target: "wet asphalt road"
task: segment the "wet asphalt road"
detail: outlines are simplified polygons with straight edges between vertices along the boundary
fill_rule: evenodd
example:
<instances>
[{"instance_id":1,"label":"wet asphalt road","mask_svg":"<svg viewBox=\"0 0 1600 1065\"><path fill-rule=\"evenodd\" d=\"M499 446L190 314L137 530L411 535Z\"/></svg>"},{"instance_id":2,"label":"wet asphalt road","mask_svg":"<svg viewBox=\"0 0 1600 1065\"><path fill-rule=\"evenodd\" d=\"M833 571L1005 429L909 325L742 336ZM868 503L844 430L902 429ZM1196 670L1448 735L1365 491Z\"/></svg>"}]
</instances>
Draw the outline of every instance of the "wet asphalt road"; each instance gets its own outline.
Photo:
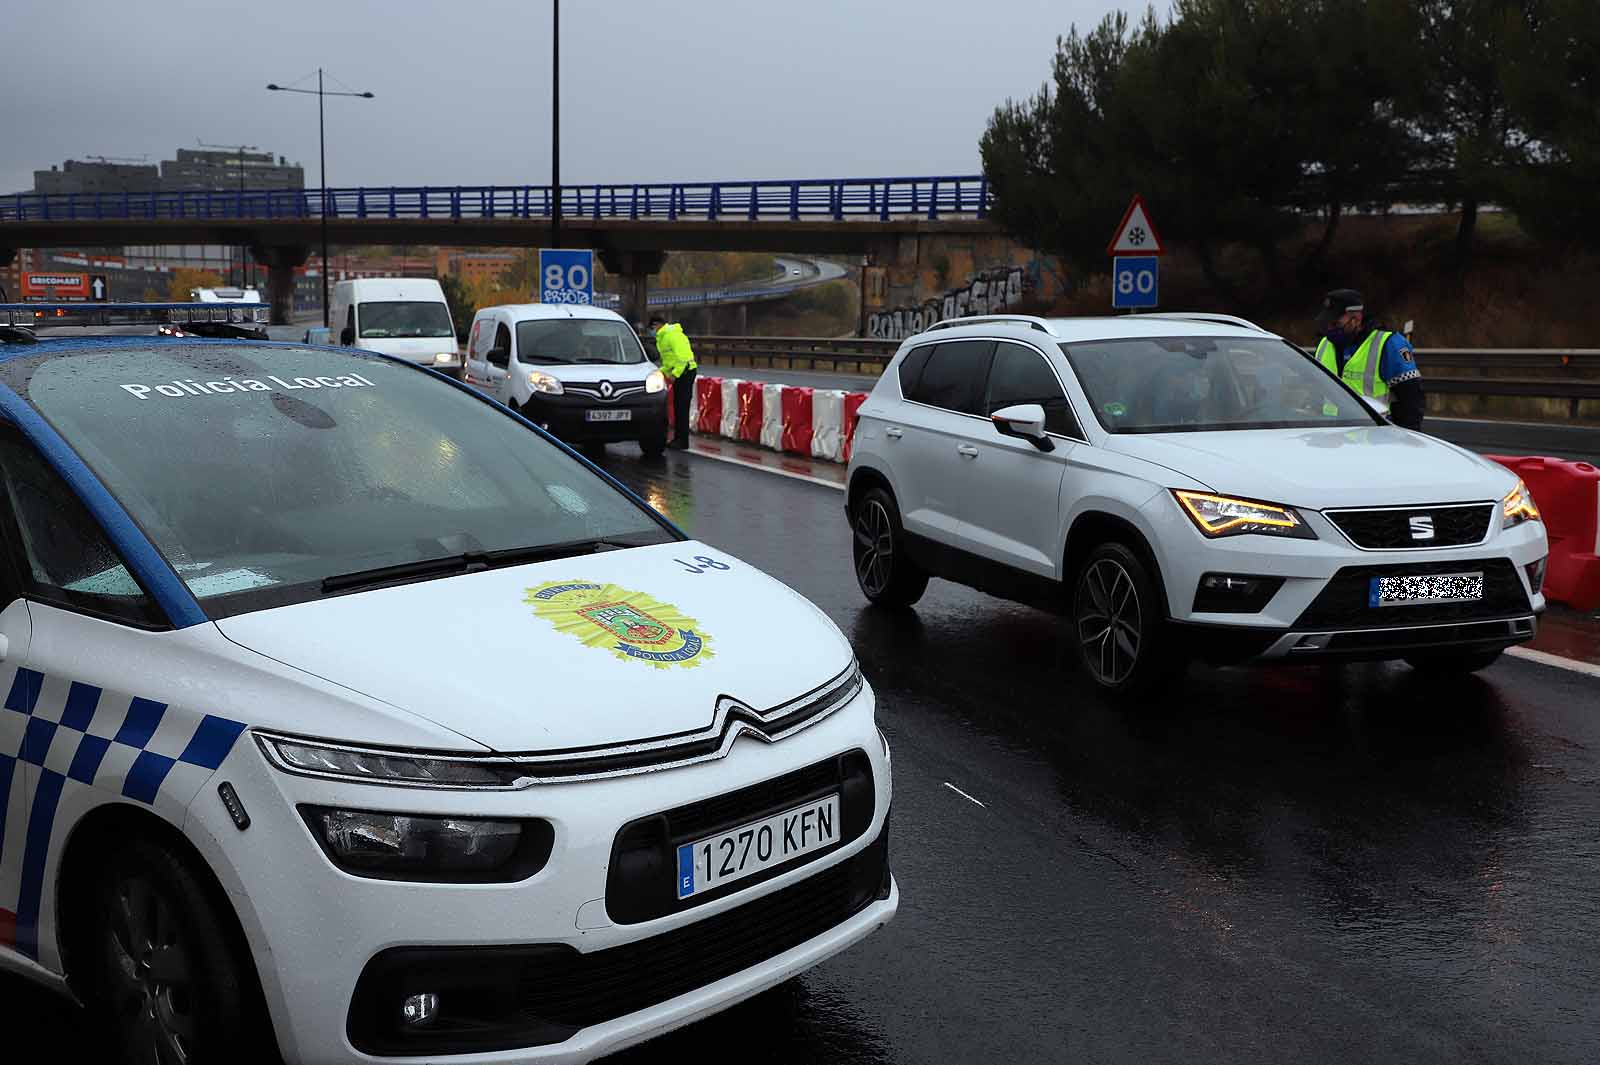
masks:
<instances>
[{"instance_id":1,"label":"wet asphalt road","mask_svg":"<svg viewBox=\"0 0 1600 1065\"><path fill-rule=\"evenodd\" d=\"M1070 666L1059 621L936 581L914 612L868 609L852 579L841 492L683 454L645 463L632 446L615 446L604 465L690 532L787 582L819 604L855 643L894 752L893 862L903 895L899 918L887 928L808 974L730 1011L611 1059L629 1065L650 1063L1283 1062L1591 1062L1600 1056L1600 888L1600 680L1511 659L1449 690L1433 690L1399 665L1192 671L1167 701L1128 713L1098 699ZM7 1015L34 1017L70 1058L82 1023L55 1000L0 977Z\"/></svg>"}]
</instances>

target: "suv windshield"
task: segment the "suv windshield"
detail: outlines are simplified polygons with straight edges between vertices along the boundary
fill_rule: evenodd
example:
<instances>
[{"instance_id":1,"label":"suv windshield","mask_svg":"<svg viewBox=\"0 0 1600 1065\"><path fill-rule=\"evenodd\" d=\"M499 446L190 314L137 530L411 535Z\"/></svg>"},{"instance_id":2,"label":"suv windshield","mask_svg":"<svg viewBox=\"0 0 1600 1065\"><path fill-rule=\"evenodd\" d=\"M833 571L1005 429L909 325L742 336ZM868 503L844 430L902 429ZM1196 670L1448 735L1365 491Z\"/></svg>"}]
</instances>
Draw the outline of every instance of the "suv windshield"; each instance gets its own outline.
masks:
<instances>
[{"instance_id":1,"label":"suv windshield","mask_svg":"<svg viewBox=\"0 0 1600 1065\"><path fill-rule=\"evenodd\" d=\"M408 366L338 352L234 343L173 343L35 354L0 364L0 380L25 395L115 494L213 618L317 598L330 590L359 584L347 575L473 554L513 553L553 545L635 545L676 539L652 514L547 440L481 401Z\"/></svg>"},{"instance_id":2,"label":"suv windshield","mask_svg":"<svg viewBox=\"0 0 1600 1065\"><path fill-rule=\"evenodd\" d=\"M624 323L608 319L527 319L516 324L517 359L521 362L531 364L638 364L646 361L645 353L636 335Z\"/></svg>"},{"instance_id":3,"label":"suv windshield","mask_svg":"<svg viewBox=\"0 0 1600 1065\"><path fill-rule=\"evenodd\" d=\"M386 301L382 302L364 302L359 305L360 338L440 338L453 336L448 310L444 303L433 301Z\"/></svg>"},{"instance_id":4,"label":"suv windshield","mask_svg":"<svg viewBox=\"0 0 1600 1065\"><path fill-rule=\"evenodd\" d=\"M1102 426L1111 433L1148 433L1312 427L1367 426L1382 422L1358 398L1292 345L1276 338L1172 337L1105 340L1061 345Z\"/></svg>"}]
</instances>

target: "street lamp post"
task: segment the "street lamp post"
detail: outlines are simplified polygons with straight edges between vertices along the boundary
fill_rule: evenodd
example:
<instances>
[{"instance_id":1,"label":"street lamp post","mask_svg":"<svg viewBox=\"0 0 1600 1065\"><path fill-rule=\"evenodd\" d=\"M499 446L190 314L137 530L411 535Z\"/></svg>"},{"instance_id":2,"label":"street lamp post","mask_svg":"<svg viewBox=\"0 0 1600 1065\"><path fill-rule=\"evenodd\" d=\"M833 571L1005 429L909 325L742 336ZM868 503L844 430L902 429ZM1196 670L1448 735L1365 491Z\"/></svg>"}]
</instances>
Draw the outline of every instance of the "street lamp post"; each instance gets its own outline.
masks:
<instances>
[{"instance_id":1,"label":"street lamp post","mask_svg":"<svg viewBox=\"0 0 1600 1065\"><path fill-rule=\"evenodd\" d=\"M552 191L551 248L561 248L560 232L562 216L560 174L559 95L560 87L559 64L559 0L552 0L553 6L552 41ZM542 280L535 284L536 291L542 290Z\"/></svg>"},{"instance_id":2,"label":"street lamp post","mask_svg":"<svg viewBox=\"0 0 1600 1065\"><path fill-rule=\"evenodd\" d=\"M330 327L328 271L328 240L327 236L328 192L326 165L324 111L323 98L330 95L370 99L375 98L373 92L325 91L323 82L324 70L319 67L317 73L317 86L316 90L273 84L266 86L269 91L293 92L318 95L319 141L319 159L321 190L320 228L321 248L321 264L320 268L324 327Z\"/></svg>"}]
</instances>

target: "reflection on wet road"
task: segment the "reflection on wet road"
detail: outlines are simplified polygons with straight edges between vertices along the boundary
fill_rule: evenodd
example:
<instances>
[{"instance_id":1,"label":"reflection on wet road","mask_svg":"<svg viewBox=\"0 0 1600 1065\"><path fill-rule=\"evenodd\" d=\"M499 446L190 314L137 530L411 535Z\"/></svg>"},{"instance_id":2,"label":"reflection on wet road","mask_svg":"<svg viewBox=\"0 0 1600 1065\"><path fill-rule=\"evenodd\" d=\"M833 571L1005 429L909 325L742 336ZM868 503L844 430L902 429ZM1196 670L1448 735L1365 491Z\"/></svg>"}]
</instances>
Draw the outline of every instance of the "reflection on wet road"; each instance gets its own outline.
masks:
<instances>
[{"instance_id":1,"label":"reflection on wet road","mask_svg":"<svg viewBox=\"0 0 1600 1065\"><path fill-rule=\"evenodd\" d=\"M1014 1062L1589 1062L1596 1058L1600 1003L1594 992L1600 961L1600 680L1507 659L1478 677L1441 689L1399 665L1191 671L1164 702L1129 712L1104 703L1075 673L1057 620L937 581L914 612L868 609L851 578L842 492L684 454L646 463L632 447L612 447L604 465L693 535L771 573L815 601L855 643L894 753L893 861L903 896L898 920L813 972L718 1016L617 1056L616 1062L945 1063ZM0 988L23 1014L48 1016L63 1034L77 1023L56 1001L7 979ZM782 632L772 633L774 654L787 654Z\"/></svg>"}]
</instances>

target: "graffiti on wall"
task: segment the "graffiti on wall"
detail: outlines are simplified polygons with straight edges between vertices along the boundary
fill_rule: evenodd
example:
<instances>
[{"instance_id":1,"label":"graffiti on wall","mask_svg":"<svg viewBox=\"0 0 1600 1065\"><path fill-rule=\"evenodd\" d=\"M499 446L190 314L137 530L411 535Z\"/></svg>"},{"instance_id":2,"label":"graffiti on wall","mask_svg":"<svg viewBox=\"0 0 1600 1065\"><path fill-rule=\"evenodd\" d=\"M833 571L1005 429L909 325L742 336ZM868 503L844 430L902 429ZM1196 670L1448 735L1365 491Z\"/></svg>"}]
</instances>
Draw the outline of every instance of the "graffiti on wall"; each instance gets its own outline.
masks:
<instances>
[{"instance_id":1,"label":"graffiti on wall","mask_svg":"<svg viewBox=\"0 0 1600 1065\"><path fill-rule=\"evenodd\" d=\"M1020 302L1026 292L1034 286L1025 282L1025 269L1020 266L1007 266L984 272L973 277L966 286L925 301L920 305L872 313L868 318L868 337L895 340L918 333L941 321L968 316L998 313Z\"/></svg>"}]
</instances>

